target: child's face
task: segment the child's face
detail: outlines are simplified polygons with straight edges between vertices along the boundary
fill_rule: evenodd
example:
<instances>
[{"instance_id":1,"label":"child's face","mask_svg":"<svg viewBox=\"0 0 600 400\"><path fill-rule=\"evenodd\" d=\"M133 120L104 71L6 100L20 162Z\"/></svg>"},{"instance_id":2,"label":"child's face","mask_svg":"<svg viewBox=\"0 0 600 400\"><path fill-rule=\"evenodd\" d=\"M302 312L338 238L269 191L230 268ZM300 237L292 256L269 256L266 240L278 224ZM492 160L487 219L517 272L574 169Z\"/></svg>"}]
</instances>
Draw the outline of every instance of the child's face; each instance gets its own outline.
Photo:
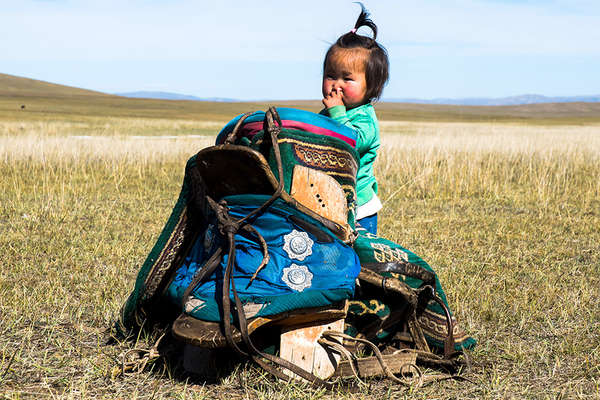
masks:
<instances>
[{"instance_id":1,"label":"child's face","mask_svg":"<svg viewBox=\"0 0 600 400\"><path fill-rule=\"evenodd\" d=\"M325 98L335 93L341 93L341 98L344 104L348 108L353 108L369 102L366 98L366 91L367 89L365 71L365 54L359 49L337 49L328 57L325 67L322 85L322 93Z\"/></svg>"}]
</instances>

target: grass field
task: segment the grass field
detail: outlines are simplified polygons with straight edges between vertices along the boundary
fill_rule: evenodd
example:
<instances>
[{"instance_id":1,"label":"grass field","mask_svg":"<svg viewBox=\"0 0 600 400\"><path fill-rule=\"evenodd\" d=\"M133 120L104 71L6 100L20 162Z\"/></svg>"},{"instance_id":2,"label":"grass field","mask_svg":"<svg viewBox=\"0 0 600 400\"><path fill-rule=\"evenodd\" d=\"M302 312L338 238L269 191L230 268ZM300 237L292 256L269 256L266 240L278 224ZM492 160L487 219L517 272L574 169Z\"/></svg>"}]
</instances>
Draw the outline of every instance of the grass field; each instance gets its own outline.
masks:
<instances>
[{"instance_id":1,"label":"grass field","mask_svg":"<svg viewBox=\"0 0 600 400\"><path fill-rule=\"evenodd\" d=\"M0 114L0 398L162 398L221 399L346 398L600 398L600 125L590 122L571 124L572 119L522 123L517 121L493 122L383 120L383 146L376 170L385 207L380 214L380 233L423 256L438 272L461 325L480 342L472 353L473 369L464 375L467 381L444 381L407 393L387 381L372 381L368 388L341 389L331 393L278 383L246 364L208 384L184 376L176 366L153 365L138 374L114 376L120 354L134 344L104 345L104 333L132 288L138 268L156 239L177 197L186 158L211 142L225 118L215 117L227 111L218 110L191 119L186 115L148 117L138 116L94 114L88 103L89 114L70 113L67 106L57 115Z\"/></svg>"}]
</instances>

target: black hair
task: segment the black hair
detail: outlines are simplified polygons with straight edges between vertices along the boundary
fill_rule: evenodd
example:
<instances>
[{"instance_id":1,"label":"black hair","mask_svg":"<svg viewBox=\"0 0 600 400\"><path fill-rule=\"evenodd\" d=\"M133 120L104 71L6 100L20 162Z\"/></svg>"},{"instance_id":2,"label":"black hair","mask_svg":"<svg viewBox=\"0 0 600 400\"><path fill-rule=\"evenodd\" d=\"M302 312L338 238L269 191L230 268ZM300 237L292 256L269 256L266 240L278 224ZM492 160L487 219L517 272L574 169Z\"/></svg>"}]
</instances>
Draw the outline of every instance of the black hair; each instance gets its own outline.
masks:
<instances>
[{"instance_id":1,"label":"black hair","mask_svg":"<svg viewBox=\"0 0 600 400\"><path fill-rule=\"evenodd\" d=\"M360 48L368 50L369 54L365 64L365 73L367 90L366 97L369 101L379 99L389 78L389 62L387 52L385 48L376 42L377 32L377 27L373 21L369 18L369 13L362 3L358 3L361 7L361 12L352 30L338 38L336 42L329 48L326 54L323 68L325 70L328 59L335 50L340 49L347 49ZM357 34L357 29L364 26L369 27L373 33L373 38Z\"/></svg>"}]
</instances>

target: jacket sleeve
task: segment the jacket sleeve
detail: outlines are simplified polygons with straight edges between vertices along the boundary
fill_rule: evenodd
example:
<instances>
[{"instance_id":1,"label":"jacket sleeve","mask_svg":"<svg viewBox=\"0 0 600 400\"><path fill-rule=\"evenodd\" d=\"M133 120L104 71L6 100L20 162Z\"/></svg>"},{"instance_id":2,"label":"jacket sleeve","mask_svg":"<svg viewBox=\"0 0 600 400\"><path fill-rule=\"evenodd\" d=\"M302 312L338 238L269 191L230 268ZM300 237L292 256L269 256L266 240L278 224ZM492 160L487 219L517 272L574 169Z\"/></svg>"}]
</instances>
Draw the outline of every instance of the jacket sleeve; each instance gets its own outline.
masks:
<instances>
[{"instance_id":1,"label":"jacket sleeve","mask_svg":"<svg viewBox=\"0 0 600 400\"><path fill-rule=\"evenodd\" d=\"M374 141L377 139L375 121L366 114L355 115L352 121L349 119L344 105L339 105L327 109L326 112L330 117L339 123L353 129L357 134L357 142L356 149L361 156L370 149Z\"/></svg>"}]
</instances>

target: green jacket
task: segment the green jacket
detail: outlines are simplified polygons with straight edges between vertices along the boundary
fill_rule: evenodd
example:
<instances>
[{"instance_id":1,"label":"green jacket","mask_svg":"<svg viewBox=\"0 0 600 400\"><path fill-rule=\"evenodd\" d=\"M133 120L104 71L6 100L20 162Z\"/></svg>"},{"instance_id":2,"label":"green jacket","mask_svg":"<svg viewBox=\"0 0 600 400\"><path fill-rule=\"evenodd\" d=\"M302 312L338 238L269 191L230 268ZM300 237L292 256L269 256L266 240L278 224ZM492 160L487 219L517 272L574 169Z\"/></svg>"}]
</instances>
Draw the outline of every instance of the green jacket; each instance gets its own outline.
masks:
<instances>
[{"instance_id":1,"label":"green jacket","mask_svg":"<svg viewBox=\"0 0 600 400\"><path fill-rule=\"evenodd\" d=\"M349 110L343 105L336 106L323 110L321 114L328 115L333 119L342 124L353 129L357 134L357 140L356 149L360 158L360 163L357 175L357 201L359 207L371 200L377 192L378 188L373 169L377 153L377 149L380 147L379 126L373 105L369 103Z\"/></svg>"}]
</instances>

